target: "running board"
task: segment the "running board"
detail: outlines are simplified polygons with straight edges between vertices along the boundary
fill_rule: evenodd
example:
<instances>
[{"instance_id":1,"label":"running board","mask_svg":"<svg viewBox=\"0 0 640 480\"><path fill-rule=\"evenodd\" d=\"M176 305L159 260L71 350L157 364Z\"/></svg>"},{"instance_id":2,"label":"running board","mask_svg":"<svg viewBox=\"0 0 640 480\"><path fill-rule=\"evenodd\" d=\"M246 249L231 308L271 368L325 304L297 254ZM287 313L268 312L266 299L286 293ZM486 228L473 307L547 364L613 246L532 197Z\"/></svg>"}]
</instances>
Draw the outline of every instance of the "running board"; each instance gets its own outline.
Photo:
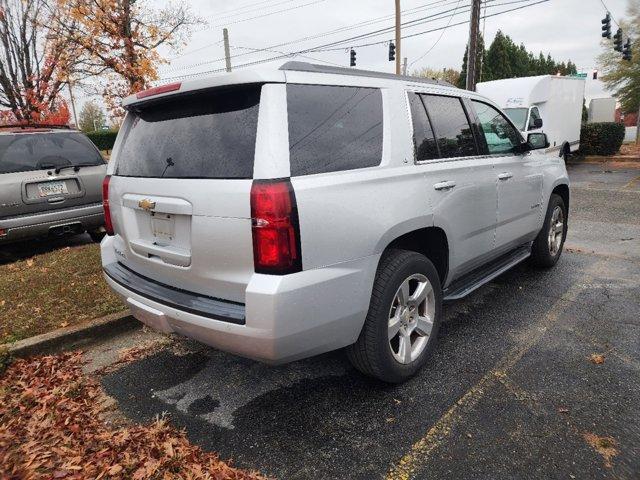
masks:
<instances>
[{"instance_id":1,"label":"running board","mask_svg":"<svg viewBox=\"0 0 640 480\"><path fill-rule=\"evenodd\" d=\"M511 252L498 258L490 263L475 270L455 281L447 288L443 292L444 301L458 300L468 295L472 292L528 258L531 254L531 250L530 243L518 248Z\"/></svg>"}]
</instances>

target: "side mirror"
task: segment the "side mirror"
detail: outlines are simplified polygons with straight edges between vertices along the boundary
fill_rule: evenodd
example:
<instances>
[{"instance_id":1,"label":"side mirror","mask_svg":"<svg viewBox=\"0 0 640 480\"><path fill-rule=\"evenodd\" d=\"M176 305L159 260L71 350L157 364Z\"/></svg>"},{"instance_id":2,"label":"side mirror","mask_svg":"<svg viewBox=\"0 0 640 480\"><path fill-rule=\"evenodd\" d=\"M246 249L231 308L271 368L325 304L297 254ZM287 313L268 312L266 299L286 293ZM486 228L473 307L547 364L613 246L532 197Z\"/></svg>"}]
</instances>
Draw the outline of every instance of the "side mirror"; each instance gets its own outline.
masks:
<instances>
[{"instance_id":1,"label":"side mirror","mask_svg":"<svg viewBox=\"0 0 640 480\"><path fill-rule=\"evenodd\" d=\"M543 124L543 122L542 118L536 118L532 121L534 122L529 126L530 131L532 129L535 129L542 128Z\"/></svg>"},{"instance_id":2,"label":"side mirror","mask_svg":"<svg viewBox=\"0 0 640 480\"><path fill-rule=\"evenodd\" d=\"M535 132L537 133L532 133L528 134L527 141L527 145L530 150L535 150L548 148L550 144L549 144L546 133Z\"/></svg>"}]
</instances>

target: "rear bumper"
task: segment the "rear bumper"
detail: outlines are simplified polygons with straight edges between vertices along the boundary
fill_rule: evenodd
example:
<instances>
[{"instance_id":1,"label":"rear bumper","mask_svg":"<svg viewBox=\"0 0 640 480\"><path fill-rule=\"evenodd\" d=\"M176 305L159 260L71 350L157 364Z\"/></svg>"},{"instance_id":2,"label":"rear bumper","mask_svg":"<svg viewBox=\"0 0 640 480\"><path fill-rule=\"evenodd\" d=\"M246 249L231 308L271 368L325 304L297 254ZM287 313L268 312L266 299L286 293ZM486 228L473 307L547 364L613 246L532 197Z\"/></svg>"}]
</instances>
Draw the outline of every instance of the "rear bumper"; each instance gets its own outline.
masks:
<instances>
[{"instance_id":1,"label":"rear bumper","mask_svg":"<svg viewBox=\"0 0 640 480\"><path fill-rule=\"evenodd\" d=\"M96 229L104 225L104 216L101 202L82 206L45 212L41 213L18 216L0 219L0 229L4 230L6 233L0 237L0 243L7 243L24 239L38 237L47 236L52 228L61 227L69 225L79 226L79 229L86 230Z\"/></svg>"},{"instance_id":2,"label":"rear bumper","mask_svg":"<svg viewBox=\"0 0 640 480\"><path fill-rule=\"evenodd\" d=\"M270 363L285 363L344 347L356 341L366 317L379 256L375 255L337 265L281 276L254 274L247 286L244 306L215 299L224 308L235 308L238 313L244 307L244 325L225 318L214 318L220 311L208 316L195 310L188 311L183 304L189 301L187 296L178 300L164 294L153 297L160 291L144 291L139 280L127 286L115 280L108 272L114 260L112 237L106 237L102 243L105 278L110 287L123 298L136 318L155 329L167 333L175 332L228 352ZM179 291L188 296L203 298L202 295ZM203 303L197 302L198 308L202 308Z\"/></svg>"}]
</instances>

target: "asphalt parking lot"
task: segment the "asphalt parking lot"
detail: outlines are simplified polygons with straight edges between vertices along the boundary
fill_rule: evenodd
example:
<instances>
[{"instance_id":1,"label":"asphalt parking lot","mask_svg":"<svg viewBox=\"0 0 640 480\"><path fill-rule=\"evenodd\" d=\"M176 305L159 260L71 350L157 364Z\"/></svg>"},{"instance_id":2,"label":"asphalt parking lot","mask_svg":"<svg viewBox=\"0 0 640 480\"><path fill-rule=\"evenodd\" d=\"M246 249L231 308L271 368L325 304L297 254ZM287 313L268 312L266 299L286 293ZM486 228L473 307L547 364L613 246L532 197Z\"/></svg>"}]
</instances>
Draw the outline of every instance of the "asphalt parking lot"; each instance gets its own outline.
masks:
<instances>
[{"instance_id":1,"label":"asphalt parking lot","mask_svg":"<svg viewBox=\"0 0 640 480\"><path fill-rule=\"evenodd\" d=\"M524 264L457 303L447 305L439 344L428 366L410 382L399 386L382 385L357 374L340 352L273 368L179 339L101 379L107 392L117 400L124 415L134 420L148 420L166 412L175 424L185 428L191 441L233 459L236 465L284 479L333 478L463 478L478 479L601 478L636 479L640 477L640 164L585 164L570 167L573 189L567 250L555 270L537 271ZM96 358L114 344L97 346L89 354Z\"/></svg>"}]
</instances>

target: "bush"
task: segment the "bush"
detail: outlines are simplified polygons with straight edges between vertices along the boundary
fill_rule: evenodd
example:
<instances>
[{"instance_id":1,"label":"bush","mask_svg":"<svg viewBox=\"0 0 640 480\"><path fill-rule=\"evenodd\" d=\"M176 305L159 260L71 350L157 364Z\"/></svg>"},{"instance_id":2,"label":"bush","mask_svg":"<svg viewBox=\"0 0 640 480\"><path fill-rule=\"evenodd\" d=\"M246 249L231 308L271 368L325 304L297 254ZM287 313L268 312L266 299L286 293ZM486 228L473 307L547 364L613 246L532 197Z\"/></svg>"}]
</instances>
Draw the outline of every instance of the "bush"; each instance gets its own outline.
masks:
<instances>
[{"instance_id":1,"label":"bush","mask_svg":"<svg viewBox=\"0 0 640 480\"><path fill-rule=\"evenodd\" d=\"M94 143L99 150L112 150L118 131L116 130L104 130L102 131L96 131L87 133L88 138Z\"/></svg>"},{"instance_id":2,"label":"bush","mask_svg":"<svg viewBox=\"0 0 640 480\"><path fill-rule=\"evenodd\" d=\"M625 134L625 127L622 123L608 122L600 123L588 123L582 125L580 140L580 153L584 155L598 155L607 156L616 154L619 150L623 142Z\"/></svg>"}]
</instances>

